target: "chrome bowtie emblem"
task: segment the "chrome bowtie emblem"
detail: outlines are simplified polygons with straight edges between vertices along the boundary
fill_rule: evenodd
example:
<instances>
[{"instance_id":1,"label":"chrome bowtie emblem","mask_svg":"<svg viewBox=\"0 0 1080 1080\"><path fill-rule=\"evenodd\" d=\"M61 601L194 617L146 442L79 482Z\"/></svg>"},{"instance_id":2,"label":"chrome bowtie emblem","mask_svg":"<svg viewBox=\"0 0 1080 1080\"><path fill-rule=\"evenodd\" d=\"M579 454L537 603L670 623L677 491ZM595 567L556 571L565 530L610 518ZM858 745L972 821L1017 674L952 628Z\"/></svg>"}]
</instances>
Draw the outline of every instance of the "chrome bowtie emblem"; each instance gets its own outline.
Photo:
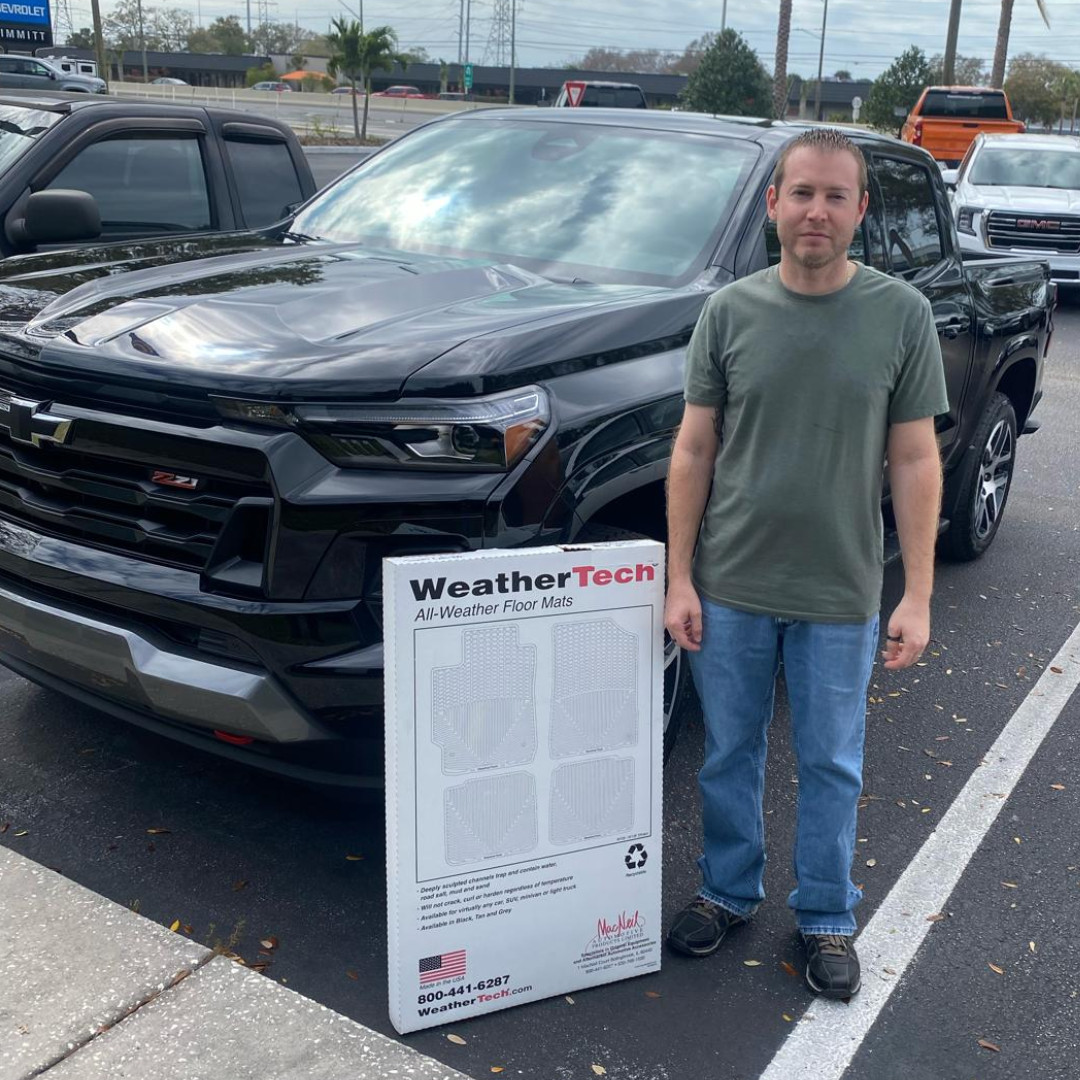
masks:
<instances>
[{"instance_id":1,"label":"chrome bowtie emblem","mask_svg":"<svg viewBox=\"0 0 1080 1080\"><path fill-rule=\"evenodd\" d=\"M20 397L8 391L0 390L0 427L6 426L13 441L40 447L45 444L64 444L70 437L73 420L51 414L48 410L52 403L47 401L38 401Z\"/></svg>"}]
</instances>

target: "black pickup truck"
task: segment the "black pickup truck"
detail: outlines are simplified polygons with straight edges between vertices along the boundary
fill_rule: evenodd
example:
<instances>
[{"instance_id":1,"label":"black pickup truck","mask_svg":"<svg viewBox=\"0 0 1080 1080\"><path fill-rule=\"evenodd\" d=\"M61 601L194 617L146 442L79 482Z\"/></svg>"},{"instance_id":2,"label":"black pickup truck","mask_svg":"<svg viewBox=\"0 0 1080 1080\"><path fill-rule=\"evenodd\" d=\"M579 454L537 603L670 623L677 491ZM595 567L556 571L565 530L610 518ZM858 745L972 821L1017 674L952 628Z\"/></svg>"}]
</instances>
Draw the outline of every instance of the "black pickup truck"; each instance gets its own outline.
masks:
<instances>
[{"instance_id":1,"label":"black pickup truck","mask_svg":"<svg viewBox=\"0 0 1080 1080\"><path fill-rule=\"evenodd\" d=\"M383 781L381 563L385 556L664 535L664 483L673 432L681 417L684 349L707 296L778 257L764 198L777 153L800 127L631 110L492 110L438 120L391 143L305 205L287 223L253 234L108 247L11 259L0 268L0 661L29 678L138 724L296 778L375 788ZM1044 262L1002 258L963 265L938 168L924 152L884 136L854 134L870 165L871 205L851 255L909 281L931 299L943 349L951 408L936 421L947 479L941 547L961 560L981 555L996 534L1015 467L1017 435L1033 430L1055 294ZM665 653L665 721L668 746L691 696L686 664L670 644Z\"/></svg>"},{"instance_id":2,"label":"black pickup truck","mask_svg":"<svg viewBox=\"0 0 1080 1080\"><path fill-rule=\"evenodd\" d=\"M259 228L279 221L315 192L316 186L300 143L289 126L271 119L217 108L134 101L96 95L6 91L0 94L0 257L95 241L126 241L176 234L187 236Z\"/></svg>"}]
</instances>

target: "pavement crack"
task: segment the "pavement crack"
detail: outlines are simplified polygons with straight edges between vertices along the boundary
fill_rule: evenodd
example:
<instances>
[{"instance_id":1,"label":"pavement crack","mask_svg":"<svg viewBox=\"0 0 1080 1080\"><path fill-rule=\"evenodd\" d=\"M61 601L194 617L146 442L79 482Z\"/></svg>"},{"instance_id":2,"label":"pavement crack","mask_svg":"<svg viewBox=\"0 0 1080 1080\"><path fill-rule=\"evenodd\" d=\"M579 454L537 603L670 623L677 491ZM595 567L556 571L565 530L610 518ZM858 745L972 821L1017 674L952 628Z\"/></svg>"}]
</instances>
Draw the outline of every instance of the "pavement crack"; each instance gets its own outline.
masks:
<instances>
[{"instance_id":1,"label":"pavement crack","mask_svg":"<svg viewBox=\"0 0 1080 1080\"><path fill-rule=\"evenodd\" d=\"M76 1055L102 1036L124 1022L147 1005L166 994L215 958L216 954L211 952L206 957L179 971L160 988L153 991L132 1005L115 1019L102 1025L84 1040L28 1074L26 1080L32 1080L43 1075L56 1066Z\"/></svg>"}]
</instances>

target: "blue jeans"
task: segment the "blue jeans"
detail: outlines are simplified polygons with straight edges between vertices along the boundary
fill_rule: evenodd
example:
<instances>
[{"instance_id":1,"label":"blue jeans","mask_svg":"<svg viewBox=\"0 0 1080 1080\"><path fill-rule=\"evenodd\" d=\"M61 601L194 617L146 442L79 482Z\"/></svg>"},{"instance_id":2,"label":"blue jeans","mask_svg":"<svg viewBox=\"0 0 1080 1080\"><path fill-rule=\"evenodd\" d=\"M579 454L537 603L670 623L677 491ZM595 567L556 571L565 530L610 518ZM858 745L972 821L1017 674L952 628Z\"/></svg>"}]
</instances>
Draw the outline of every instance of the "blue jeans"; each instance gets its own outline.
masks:
<instances>
[{"instance_id":1,"label":"blue jeans","mask_svg":"<svg viewBox=\"0 0 1080 1080\"><path fill-rule=\"evenodd\" d=\"M861 792L867 689L878 642L879 617L858 624L796 621L734 610L703 598L702 651L689 653L693 676L702 705L706 731L705 763L698 778L703 796L704 850L699 862L703 877L702 895L737 915L750 916L764 899L763 876L765 864L763 797L768 726L773 714L775 680L783 659L799 778L794 868L797 885L787 899L802 933L853 935L856 927L853 910L862 896L849 879L856 838L857 803Z\"/></svg>"}]
</instances>

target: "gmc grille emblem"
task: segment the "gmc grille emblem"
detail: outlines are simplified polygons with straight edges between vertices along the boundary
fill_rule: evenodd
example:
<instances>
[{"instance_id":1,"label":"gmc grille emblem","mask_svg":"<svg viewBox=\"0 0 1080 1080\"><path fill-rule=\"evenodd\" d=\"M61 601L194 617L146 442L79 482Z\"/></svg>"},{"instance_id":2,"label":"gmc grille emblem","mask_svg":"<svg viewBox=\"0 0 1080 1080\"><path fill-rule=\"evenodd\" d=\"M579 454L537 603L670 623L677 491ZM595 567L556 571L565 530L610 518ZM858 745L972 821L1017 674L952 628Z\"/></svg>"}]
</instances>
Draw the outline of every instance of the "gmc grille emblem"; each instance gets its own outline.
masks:
<instances>
[{"instance_id":1,"label":"gmc grille emblem","mask_svg":"<svg viewBox=\"0 0 1080 1080\"><path fill-rule=\"evenodd\" d=\"M1017 219L1017 227L1022 228L1042 230L1051 230L1060 228L1060 224L1057 220L1039 219Z\"/></svg>"},{"instance_id":2,"label":"gmc grille emblem","mask_svg":"<svg viewBox=\"0 0 1080 1080\"><path fill-rule=\"evenodd\" d=\"M0 427L6 427L13 441L40 447L46 444L64 444L70 439L73 420L55 415L48 411L52 403L22 398L9 391L0 390Z\"/></svg>"}]
</instances>

